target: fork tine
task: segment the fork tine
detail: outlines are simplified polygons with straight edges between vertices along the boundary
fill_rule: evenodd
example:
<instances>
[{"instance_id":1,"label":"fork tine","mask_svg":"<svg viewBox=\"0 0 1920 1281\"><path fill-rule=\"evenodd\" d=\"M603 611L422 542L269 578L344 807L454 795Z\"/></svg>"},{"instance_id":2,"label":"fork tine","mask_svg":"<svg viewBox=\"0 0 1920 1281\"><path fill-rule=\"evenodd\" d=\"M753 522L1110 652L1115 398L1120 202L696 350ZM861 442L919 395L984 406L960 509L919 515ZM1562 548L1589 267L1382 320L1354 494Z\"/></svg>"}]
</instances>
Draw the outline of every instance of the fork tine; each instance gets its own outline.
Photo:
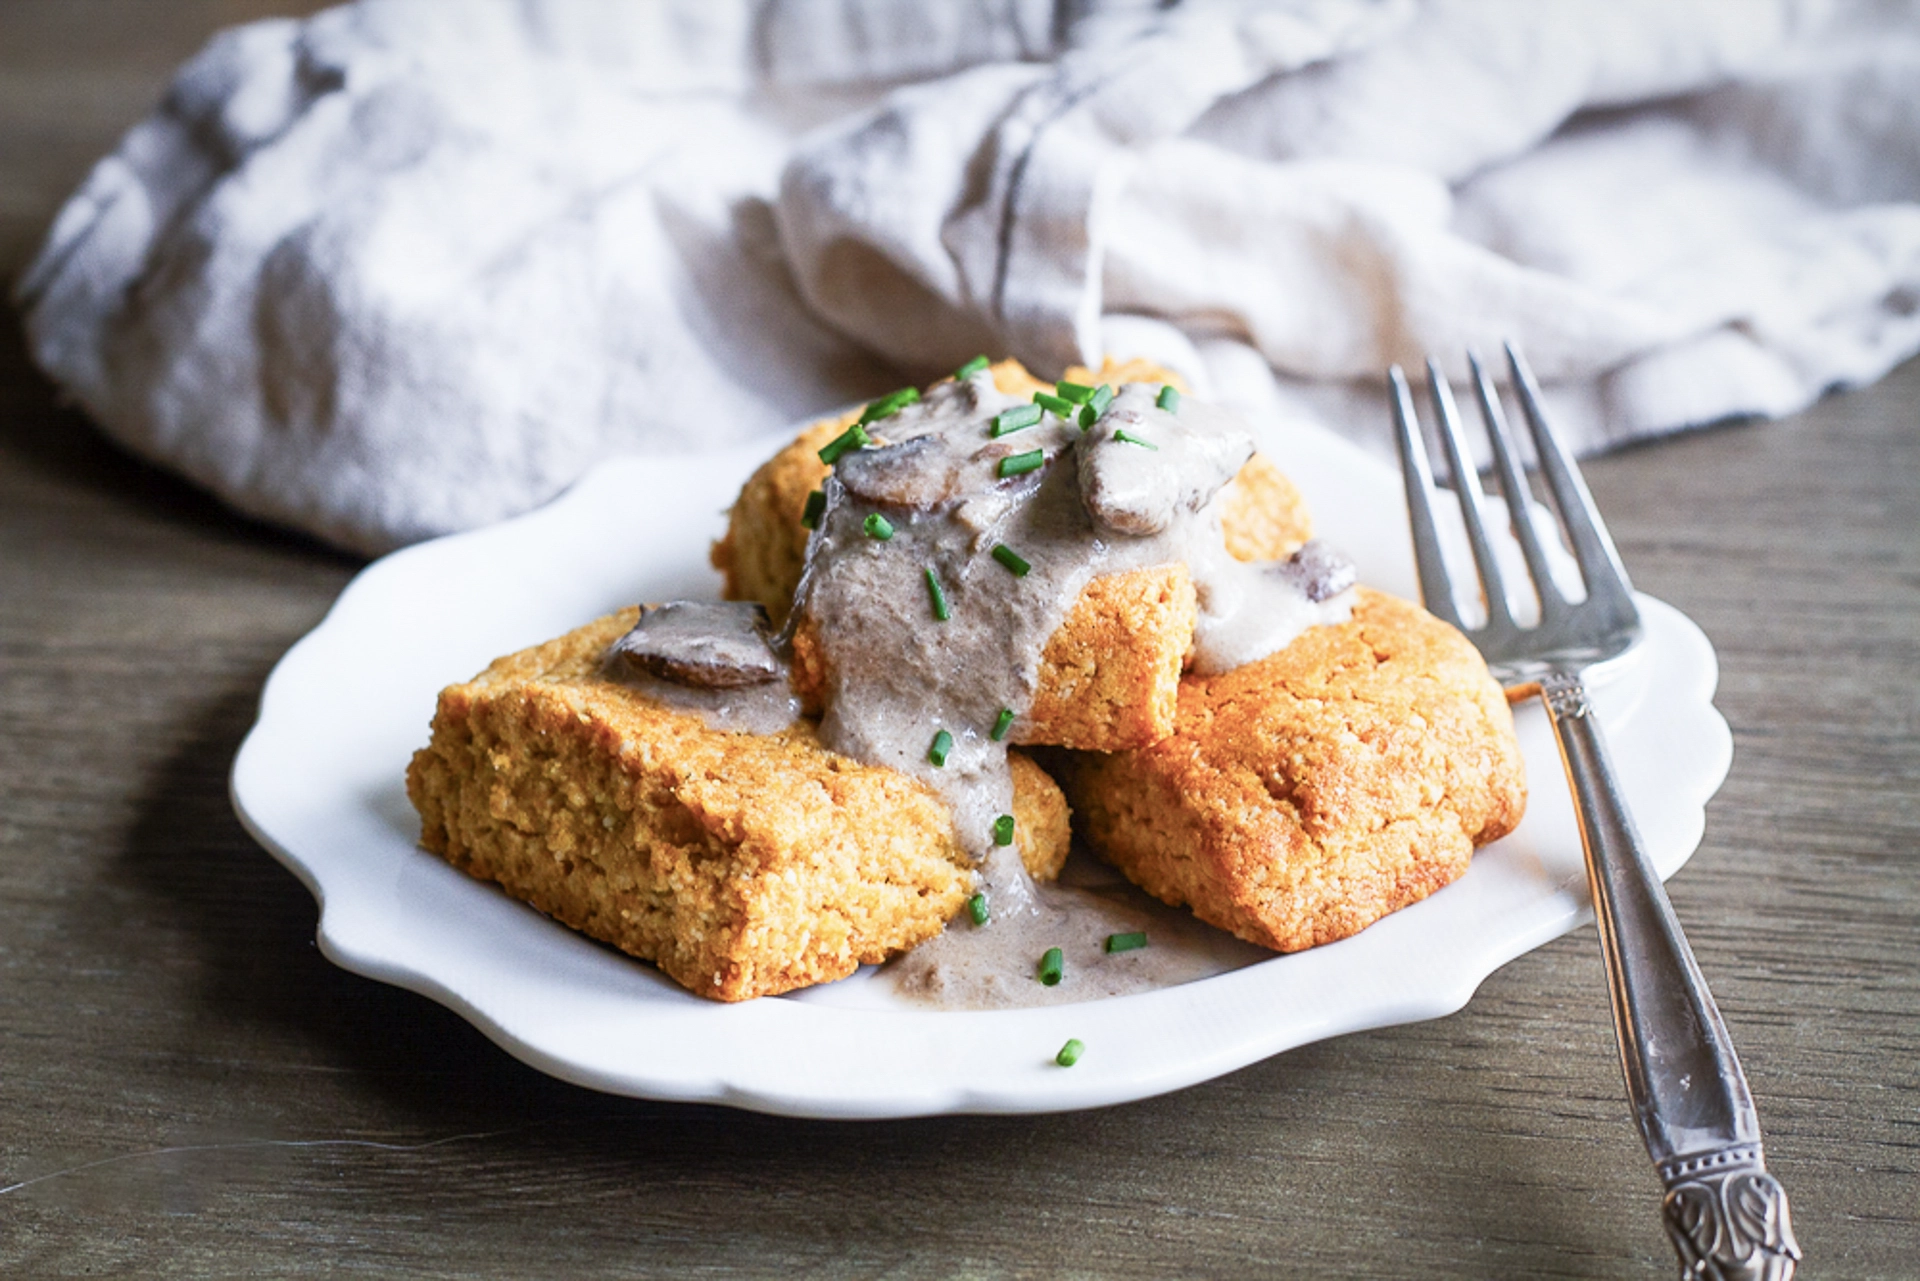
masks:
<instances>
[{"instance_id":1,"label":"fork tine","mask_svg":"<svg viewBox=\"0 0 1920 1281\"><path fill-rule=\"evenodd\" d=\"M1539 462L1559 509L1576 561L1586 582L1589 599L1631 616L1637 614L1626 572L1578 468L1544 415L1537 385L1528 366L1512 341L1504 344L1514 381L1533 437Z\"/></svg>"},{"instance_id":2,"label":"fork tine","mask_svg":"<svg viewBox=\"0 0 1920 1281\"><path fill-rule=\"evenodd\" d=\"M1398 444L1421 591L1426 609L1435 616L1457 627L1461 625L1446 564L1442 555L1432 507L1433 481L1425 444L1420 433L1411 393L1402 369L1396 364L1389 369L1389 379L1392 386Z\"/></svg>"},{"instance_id":3,"label":"fork tine","mask_svg":"<svg viewBox=\"0 0 1920 1281\"><path fill-rule=\"evenodd\" d=\"M1466 449L1450 387L1437 362L1429 357L1427 364L1432 399L1441 424L1441 435L1452 473L1454 489L1460 505L1473 556L1483 586L1489 625L1510 629L1512 620L1502 574L1487 534L1478 474Z\"/></svg>"},{"instance_id":4,"label":"fork tine","mask_svg":"<svg viewBox=\"0 0 1920 1281\"><path fill-rule=\"evenodd\" d=\"M1561 615L1568 604L1554 580L1535 520L1531 493L1515 450L1497 391L1477 355L1469 351L1468 359L1476 389L1481 413L1491 443L1511 521L1540 601L1542 621Z\"/></svg>"}]
</instances>

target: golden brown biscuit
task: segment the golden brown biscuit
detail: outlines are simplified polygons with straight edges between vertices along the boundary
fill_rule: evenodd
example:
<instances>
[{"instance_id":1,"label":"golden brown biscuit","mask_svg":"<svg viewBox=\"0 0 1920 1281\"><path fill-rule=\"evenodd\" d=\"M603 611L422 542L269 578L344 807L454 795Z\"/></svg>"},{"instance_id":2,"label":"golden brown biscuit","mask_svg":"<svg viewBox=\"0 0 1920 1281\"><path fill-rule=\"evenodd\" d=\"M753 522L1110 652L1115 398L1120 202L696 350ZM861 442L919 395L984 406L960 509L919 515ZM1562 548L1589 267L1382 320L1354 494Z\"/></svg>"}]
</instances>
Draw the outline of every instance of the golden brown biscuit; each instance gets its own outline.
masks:
<instances>
[{"instance_id":1,"label":"golden brown biscuit","mask_svg":"<svg viewBox=\"0 0 1920 1281\"><path fill-rule=\"evenodd\" d=\"M1183 566L1161 566L1107 576L1091 581L1045 649L1033 705L1012 730L1011 741L1110 751L1142 746L1171 733L1179 672L1192 643L1195 595ZM712 561L725 577L724 598L759 601L777 622L784 620L800 576L809 531L800 522L808 496L831 470L818 460L818 450L859 415L854 412L813 425L750 477L730 513L727 533L712 548ZM1228 551L1240 560L1285 558L1312 536L1309 516L1299 492L1269 460L1256 454L1222 493L1222 515ZM1185 388L1178 375L1143 361L1107 362L1098 370L1069 368L1066 380L1087 383L1164 382ZM826 679L816 641L803 629L795 638L795 691L817 714ZM1050 387L1010 359L990 367L998 389L1021 396Z\"/></svg>"},{"instance_id":2,"label":"golden brown biscuit","mask_svg":"<svg viewBox=\"0 0 1920 1281\"><path fill-rule=\"evenodd\" d=\"M1032 702L1010 731L1011 742L1110 751L1149 745L1173 731L1181 666L1192 645L1196 610L1195 590L1186 566L1175 563L1104 576L1090 581L1044 648Z\"/></svg>"},{"instance_id":3,"label":"golden brown biscuit","mask_svg":"<svg viewBox=\"0 0 1920 1281\"><path fill-rule=\"evenodd\" d=\"M1027 872L1036 880L1049 882L1057 879L1070 851L1071 837L1071 812L1063 792L1050 776L1030 756L1011 750L1007 757L1013 778L1012 812L1015 819L1015 843Z\"/></svg>"},{"instance_id":4,"label":"golden brown biscuit","mask_svg":"<svg viewBox=\"0 0 1920 1281\"><path fill-rule=\"evenodd\" d=\"M1249 941L1287 952L1341 939L1451 882L1465 871L1473 848L1511 831L1524 809L1524 772L1506 700L1478 654L1459 633L1406 602L1361 588L1351 622L1311 629L1280 653L1222 675L1181 681L1176 732L1154 746L1110 755L1078 754L1058 767L1085 840L1145 890Z\"/></svg>"},{"instance_id":5,"label":"golden brown biscuit","mask_svg":"<svg viewBox=\"0 0 1920 1281\"><path fill-rule=\"evenodd\" d=\"M821 486L830 469L818 459L818 450L845 430L863 411L856 408L839 417L815 423L752 473L729 512L726 533L710 547L710 561L723 575L722 599L758 602L766 608L775 625L783 625L802 572L806 545L811 532L802 522L808 496Z\"/></svg>"},{"instance_id":6,"label":"golden brown biscuit","mask_svg":"<svg viewBox=\"0 0 1920 1281\"><path fill-rule=\"evenodd\" d=\"M711 730L695 715L670 710L600 673L601 654L638 619L631 608L536 647L499 659L477 678L442 691L429 746L416 753L408 772L408 793L423 820L422 844L464 871L493 882L567 925L648 960L697 994L733 1001L838 979L937 934L972 891L971 864L954 839L949 807L930 787L894 770L861 764L820 747L810 723L767 736ZM1057 787L1032 761L1014 757L1016 833L1023 860L1041 876L1055 875L1067 851L1067 806Z\"/></svg>"},{"instance_id":7,"label":"golden brown biscuit","mask_svg":"<svg viewBox=\"0 0 1920 1281\"><path fill-rule=\"evenodd\" d=\"M1227 551L1237 560L1248 561L1285 559L1312 537L1311 519L1303 497L1291 481L1266 456L1255 453L1223 490L1220 498L1222 523Z\"/></svg>"}]
</instances>

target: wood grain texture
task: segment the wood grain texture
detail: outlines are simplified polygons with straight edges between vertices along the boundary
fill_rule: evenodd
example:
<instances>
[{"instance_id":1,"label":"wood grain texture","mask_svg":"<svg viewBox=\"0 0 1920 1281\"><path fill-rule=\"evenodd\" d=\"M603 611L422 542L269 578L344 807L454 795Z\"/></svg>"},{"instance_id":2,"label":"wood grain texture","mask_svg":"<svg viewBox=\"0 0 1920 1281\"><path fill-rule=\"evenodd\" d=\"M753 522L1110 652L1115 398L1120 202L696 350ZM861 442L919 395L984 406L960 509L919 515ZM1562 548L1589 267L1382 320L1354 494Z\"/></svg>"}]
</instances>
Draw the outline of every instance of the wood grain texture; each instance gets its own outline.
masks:
<instances>
[{"instance_id":1,"label":"wood grain texture","mask_svg":"<svg viewBox=\"0 0 1920 1281\"><path fill-rule=\"evenodd\" d=\"M1671 1276L1654 1180L1625 1113L1593 931L1583 930L1506 967L1455 1017L1311 1046L1165 1098L1079 1115L828 1124L606 1098L521 1067L437 1005L335 969L313 947L313 902L236 824L225 774L274 659L320 617L356 563L250 521L108 446L28 365L12 318L0 324L0 1274L560 1276ZM1670 888L1744 1058L1812 1276L1911 1277L1920 1133L1920 363L1787 422L1729 427L1622 452L1588 471L1638 585L1689 612L1717 643L1737 756L1699 852ZM8 0L0 15L0 275L16 272L58 199L212 26L273 4Z\"/></svg>"}]
</instances>

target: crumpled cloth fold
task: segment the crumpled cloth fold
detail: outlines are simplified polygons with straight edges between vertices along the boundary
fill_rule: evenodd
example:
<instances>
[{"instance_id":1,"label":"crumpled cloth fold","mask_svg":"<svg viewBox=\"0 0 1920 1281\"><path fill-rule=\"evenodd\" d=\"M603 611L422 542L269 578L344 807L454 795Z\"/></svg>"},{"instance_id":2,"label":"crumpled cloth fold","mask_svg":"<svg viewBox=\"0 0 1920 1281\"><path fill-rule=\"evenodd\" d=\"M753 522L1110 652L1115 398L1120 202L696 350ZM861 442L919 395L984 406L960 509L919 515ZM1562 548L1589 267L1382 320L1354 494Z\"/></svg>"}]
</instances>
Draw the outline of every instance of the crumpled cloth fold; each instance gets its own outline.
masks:
<instances>
[{"instance_id":1,"label":"crumpled cloth fold","mask_svg":"<svg viewBox=\"0 0 1920 1281\"><path fill-rule=\"evenodd\" d=\"M1043 374L1106 357L1153 356L1221 400L1385 442L1384 369L1435 355L1453 375L1509 339L1523 348L1582 450L1735 416L1794 412L1829 388L1872 381L1920 347L1920 8L1891 0L1619 0L1584 6L1521 0L1195 0L1160 6L1129 0L690 0L624 6L589 0L362 0L306 20L257 23L218 35L66 204L16 290L36 358L111 435L254 514L368 553L499 519L544 502L607 454L718 448L987 354L1016 356Z\"/></svg>"}]
</instances>

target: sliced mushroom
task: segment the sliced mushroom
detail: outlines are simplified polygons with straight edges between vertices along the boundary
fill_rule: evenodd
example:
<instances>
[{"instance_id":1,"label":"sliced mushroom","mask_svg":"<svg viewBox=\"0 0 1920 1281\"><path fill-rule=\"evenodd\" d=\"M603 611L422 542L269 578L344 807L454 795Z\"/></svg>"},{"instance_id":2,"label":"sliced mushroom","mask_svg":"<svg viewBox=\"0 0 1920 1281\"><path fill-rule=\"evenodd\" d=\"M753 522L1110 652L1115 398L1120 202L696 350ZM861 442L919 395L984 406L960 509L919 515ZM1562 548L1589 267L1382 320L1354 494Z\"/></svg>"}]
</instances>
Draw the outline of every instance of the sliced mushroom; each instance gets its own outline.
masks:
<instances>
[{"instance_id":1,"label":"sliced mushroom","mask_svg":"<svg viewBox=\"0 0 1920 1281\"><path fill-rule=\"evenodd\" d=\"M1318 603L1331 598L1352 587L1357 580L1357 568L1351 560L1328 544L1319 540L1312 540L1301 546L1289 559L1274 566L1274 571L1296 584L1311 602Z\"/></svg>"},{"instance_id":2,"label":"sliced mushroom","mask_svg":"<svg viewBox=\"0 0 1920 1281\"><path fill-rule=\"evenodd\" d=\"M726 689L761 684L783 677L786 668L770 642L771 624L765 608L754 602L683 602L644 607L638 624L609 648L607 660L609 667L644 673L684 686L709 689Z\"/></svg>"},{"instance_id":3,"label":"sliced mushroom","mask_svg":"<svg viewBox=\"0 0 1920 1281\"><path fill-rule=\"evenodd\" d=\"M899 443L852 452L840 457L835 474L849 493L867 502L900 508L930 510L958 496L961 460L956 458L949 442L937 433L910 438Z\"/></svg>"},{"instance_id":4,"label":"sliced mushroom","mask_svg":"<svg viewBox=\"0 0 1920 1281\"><path fill-rule=\"evenodd\" d=\"M1252 439L1228 421L1218 421L1194 405L1179 417L1154 407L1152 387L1138 383L1124 388L1106 413L1092 424L1080 446L1079 480L1083 505L1097 523L1118 533L1140 538L1167 530L1182 513L1200 510L1238 471L1252 453Z\"/></svg>"}]
</instances>

